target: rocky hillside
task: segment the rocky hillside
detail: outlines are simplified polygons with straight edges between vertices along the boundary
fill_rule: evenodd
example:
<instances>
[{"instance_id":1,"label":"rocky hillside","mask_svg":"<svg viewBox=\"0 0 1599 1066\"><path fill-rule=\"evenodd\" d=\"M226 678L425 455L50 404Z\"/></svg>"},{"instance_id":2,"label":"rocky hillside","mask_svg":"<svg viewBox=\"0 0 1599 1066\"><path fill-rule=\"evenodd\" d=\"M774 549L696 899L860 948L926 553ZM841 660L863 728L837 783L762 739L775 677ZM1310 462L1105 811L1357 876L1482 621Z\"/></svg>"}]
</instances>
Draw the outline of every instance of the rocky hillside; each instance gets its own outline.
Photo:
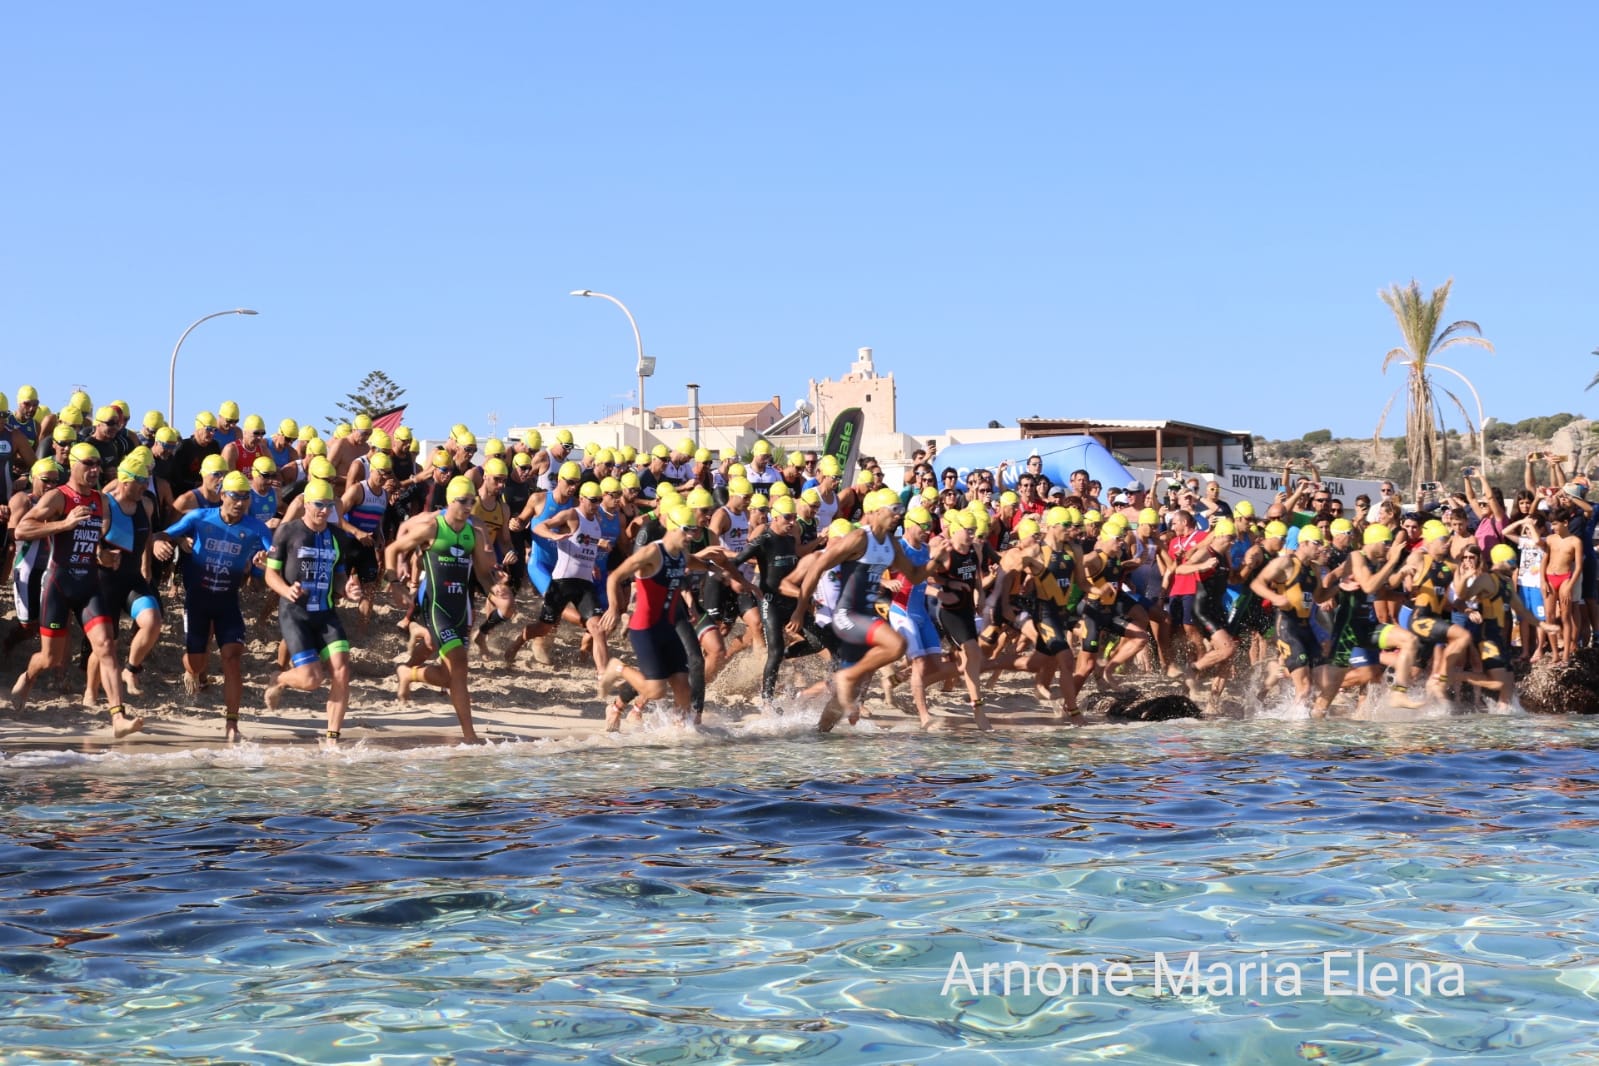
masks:
<instances>
[{"instance_id":1,"label":"rocky hillside","mask_svg":"<svg viewBox=\"0 0 1599 1066\"><path fill-rule=\"evenodd\" d=\"M1486 433L1490 480L1507 493L1522 486L1525 457L1532 452L1551 452L1574 457L1576 464L1566 463L1567 473L1588 469L1599 463L1599 423L1568 412L1509 424L1491 422ZM1312 460L1324 475L1370 479L1389 478L1401 484L1409 484L1410 472L1404 457L1404 437L1384 437L1373 448L1373 439L1334 439L1328 430L1316 430L1297 440L1268 441L1257 436L1255 443L1255 465L1268 469L1291 458ZM1446 434L1449 482L1458 483L1462 467L1481 465L1470 435L1451 430Z\"/></svg>"}]
</instances>

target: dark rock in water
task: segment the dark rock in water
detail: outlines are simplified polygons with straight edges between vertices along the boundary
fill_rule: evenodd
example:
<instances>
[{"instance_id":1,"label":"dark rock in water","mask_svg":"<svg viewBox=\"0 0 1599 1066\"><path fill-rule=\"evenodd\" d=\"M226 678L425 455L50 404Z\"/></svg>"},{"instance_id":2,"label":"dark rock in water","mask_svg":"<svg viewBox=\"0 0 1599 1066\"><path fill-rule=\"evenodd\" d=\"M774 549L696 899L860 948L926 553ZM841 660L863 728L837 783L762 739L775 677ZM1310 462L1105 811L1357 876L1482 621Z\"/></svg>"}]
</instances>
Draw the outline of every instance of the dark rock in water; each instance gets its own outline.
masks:
<instances>
[{"instance_id":1,"label":"dark rock in water","mask_svg":"<svg viewBox=\"0 0 1599 1066\"><path fill-rule=\"evenodd\" d=\"M1540 713L1581 714L1599 714L1599 649L1585 648L1577 651L1568 661L1560 663L1540 663L1532 667L1525 678L1518 682L1518 693L1521 703L1527 710Z\"/></svg>"},{"instance_id":2,"label":"dark rock in water","mask_svg":"<svg viewBox=\"0 0 1599 1066\"><path fill-rule=\"evenodd\" d=\"M1202 709L1186 695L1168 694L1155 696L1136 695L1120 699L1106 711L1108 718L1127 721L1161 721L1178 718L1197 718L1202 716Z\"/></svg>"}]
</instances>

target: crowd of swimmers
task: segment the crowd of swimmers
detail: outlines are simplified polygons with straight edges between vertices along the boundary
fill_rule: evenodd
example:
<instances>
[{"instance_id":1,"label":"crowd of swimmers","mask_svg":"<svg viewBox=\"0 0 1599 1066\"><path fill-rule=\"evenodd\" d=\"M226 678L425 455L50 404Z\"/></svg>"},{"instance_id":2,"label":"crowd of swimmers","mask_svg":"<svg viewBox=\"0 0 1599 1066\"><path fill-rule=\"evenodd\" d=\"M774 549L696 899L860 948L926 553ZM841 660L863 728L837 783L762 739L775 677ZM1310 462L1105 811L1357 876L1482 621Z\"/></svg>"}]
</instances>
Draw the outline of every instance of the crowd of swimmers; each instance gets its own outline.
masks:
<instances>
[{"instance_id":1,"label":"crowd of swimmers","mask_svg":"<svg viewBox=\"0 0 1599 1066\"><path fill-rule=\"evenodd\" d=\"M481 441L463 424L425 457L407 426L386 431L361 414L324 437L289 418L272 426L230 401L197 415L186 437L151 410L136 424L125 401L95 407L81 390L53 412L25 385L11 404L0 394L0 580L10 573L15 611L3 648L33 651L10 691L19 709L42 674L66 672L72 624L81 631L86 705L106 705L117 738L144 727L130 706L173 603L181 603L184 685L196 700L209 690L212 650L220 657L225 738L239 740L249 591L252 613L280 631L262 702L276 709L285 689L327 690L327 742L338 742L349 698L351 645L343 612L354 610L365 633L375 602L394 602L411 645L393 683L402 702L420 685L448 693L465 740L474 741L470 657L551 665L550 638L563 623L578 629L610 731L639 718L654 700L668 700L681 721L698 723L709 684L740 653L761 661L761 701L779 700L785 662L825 655L820 729L859 719L868 684L907 686L920 723L935 728L929 697L943 688L961 694L977 727L991 728L984 695L1003 673L1023 673L1055 721L1072 722L1089 687L1114 693L1136 671L1166 676L1202 706L1241 686L1267 699L1279 687L1321 716L1342 692L1414 708L1430 698L1513 703L1516 659L1564 658L1594 639L1599 615L1588 481L1565 476L1564 457L1533 453L1513 503L1472 470L1455 493L1436 490L1410 506L1385 482L1379 500L1335 498L1312 466L1291 464L1270 507L1224 501L1218 484L1186 479L1106 488L1080 470L1051 484L1036 453L1019 469L955 471L918 454L896 487L872 459L846 471L835 456L754 444L750 455L713 454L689 439L640 451L576 443L569 431ZM630 655L612 644L622 625Z\"/></svg>"}]
</instances>

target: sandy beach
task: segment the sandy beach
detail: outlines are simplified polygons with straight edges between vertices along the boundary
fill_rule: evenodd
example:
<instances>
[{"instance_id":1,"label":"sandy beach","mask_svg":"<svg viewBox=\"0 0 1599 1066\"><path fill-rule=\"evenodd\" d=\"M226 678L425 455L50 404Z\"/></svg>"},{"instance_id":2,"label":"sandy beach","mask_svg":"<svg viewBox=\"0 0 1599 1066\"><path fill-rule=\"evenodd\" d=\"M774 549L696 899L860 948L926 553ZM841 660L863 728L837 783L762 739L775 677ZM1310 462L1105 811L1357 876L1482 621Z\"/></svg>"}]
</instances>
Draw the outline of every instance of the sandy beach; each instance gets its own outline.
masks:
<instances>
[{"instance_id":1,"label":"sandy beach","mask_svg":"<svg viewBox=\"0 0 1599 1066\"><path fill-rule=\"evenodd\" d=\"M76 660L80 637L74 630L72 659L62 682L48 674L39 678L27 706L19 712L0 702L0 748L149 751L223 744L221 658L212 650L210 687L191 697L182 685L182 612L174 606L168 613L161 641L140 675L144 695L126 699L128 710L145 718L145 730L117 742L111 737L104 701L92 710L81 705L85 677ZM496 742L603 738L604 707L596 695L592 659L579 650L579 630L564 625L554 638L551 666L537 664L530 649L524 649L515 667L506 667L498 656L516 629L505 625L489 638L495 656L486 662L472 649L474 720L479 735ZM417 685L406 705L395 699L395 666L405 661L406 639L396 625L401 614L390 604L377 604L370 627L364 632L354 609L342 612L352 644L352 692L341 743L392 746L449 745L461 741L455 715L444 692ZM262 692L277 677L273 663L278 635L275 619L267 626L251 620L246 648L241 728L247 742L262 744L315 744L325 728L326 688L312 694L285 690L278 710L266 710ZM727 727L762 715L757 705L761 661L748 650L734 659L708 689L705 723L712 728ZM986 708L1000 727L1057 728L1032 692L1028 677L1011 673L987 696ZM897 706L889 707L874 695L867 705L869 729L919 731L907 684L897 689ZM941 729L973 729L962 688L930 693L930 703ZM801 687L824 677L824 661L816 657L784 663L780 684L785 690ZM0 665L7 688L24 668L36 640L13 651ZM612 654L632 659L621 628L611 639ZM787 717L809 710L792 697L779 701ZM246 618L260 615L259 593L246 598ZM623 736L642 731L638 726L624 725ZM127 624L119 647L127 649Z\"/></svg>"}]
</instances>

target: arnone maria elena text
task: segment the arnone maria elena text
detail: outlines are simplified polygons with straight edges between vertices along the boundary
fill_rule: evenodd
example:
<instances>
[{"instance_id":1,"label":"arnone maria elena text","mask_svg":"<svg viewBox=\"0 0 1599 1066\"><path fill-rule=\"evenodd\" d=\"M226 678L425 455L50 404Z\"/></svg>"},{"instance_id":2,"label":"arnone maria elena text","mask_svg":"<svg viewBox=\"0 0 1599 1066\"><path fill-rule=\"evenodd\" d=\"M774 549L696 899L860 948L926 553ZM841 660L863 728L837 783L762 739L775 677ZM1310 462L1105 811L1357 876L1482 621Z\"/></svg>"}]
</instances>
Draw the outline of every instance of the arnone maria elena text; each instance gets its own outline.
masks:
<instances>
[{"instance_id":1,"label":"arnone maria elena text","mask_svg":"<svg viewBox=\"0 0 1599 1066\"><path fill-rule=\"evenodd\" d=\"M1206 996L1431 996L1456 997L1466 994L1464 971L1458 963L1432 963L1414 960L1398 963L1373 957L1363 950L1324 952L1316 956L1278 959L1265 952L1252 956L1231 956L1207 962L1199 951L1175 954L1158 953L1147 963L1088 961L1029 963L1016 959L972 965L963 953L957 951L946 974L941 993L960 992L972 995L1031 995L1079 997L1145 995Z\"/></svg>"}]
</instances>

